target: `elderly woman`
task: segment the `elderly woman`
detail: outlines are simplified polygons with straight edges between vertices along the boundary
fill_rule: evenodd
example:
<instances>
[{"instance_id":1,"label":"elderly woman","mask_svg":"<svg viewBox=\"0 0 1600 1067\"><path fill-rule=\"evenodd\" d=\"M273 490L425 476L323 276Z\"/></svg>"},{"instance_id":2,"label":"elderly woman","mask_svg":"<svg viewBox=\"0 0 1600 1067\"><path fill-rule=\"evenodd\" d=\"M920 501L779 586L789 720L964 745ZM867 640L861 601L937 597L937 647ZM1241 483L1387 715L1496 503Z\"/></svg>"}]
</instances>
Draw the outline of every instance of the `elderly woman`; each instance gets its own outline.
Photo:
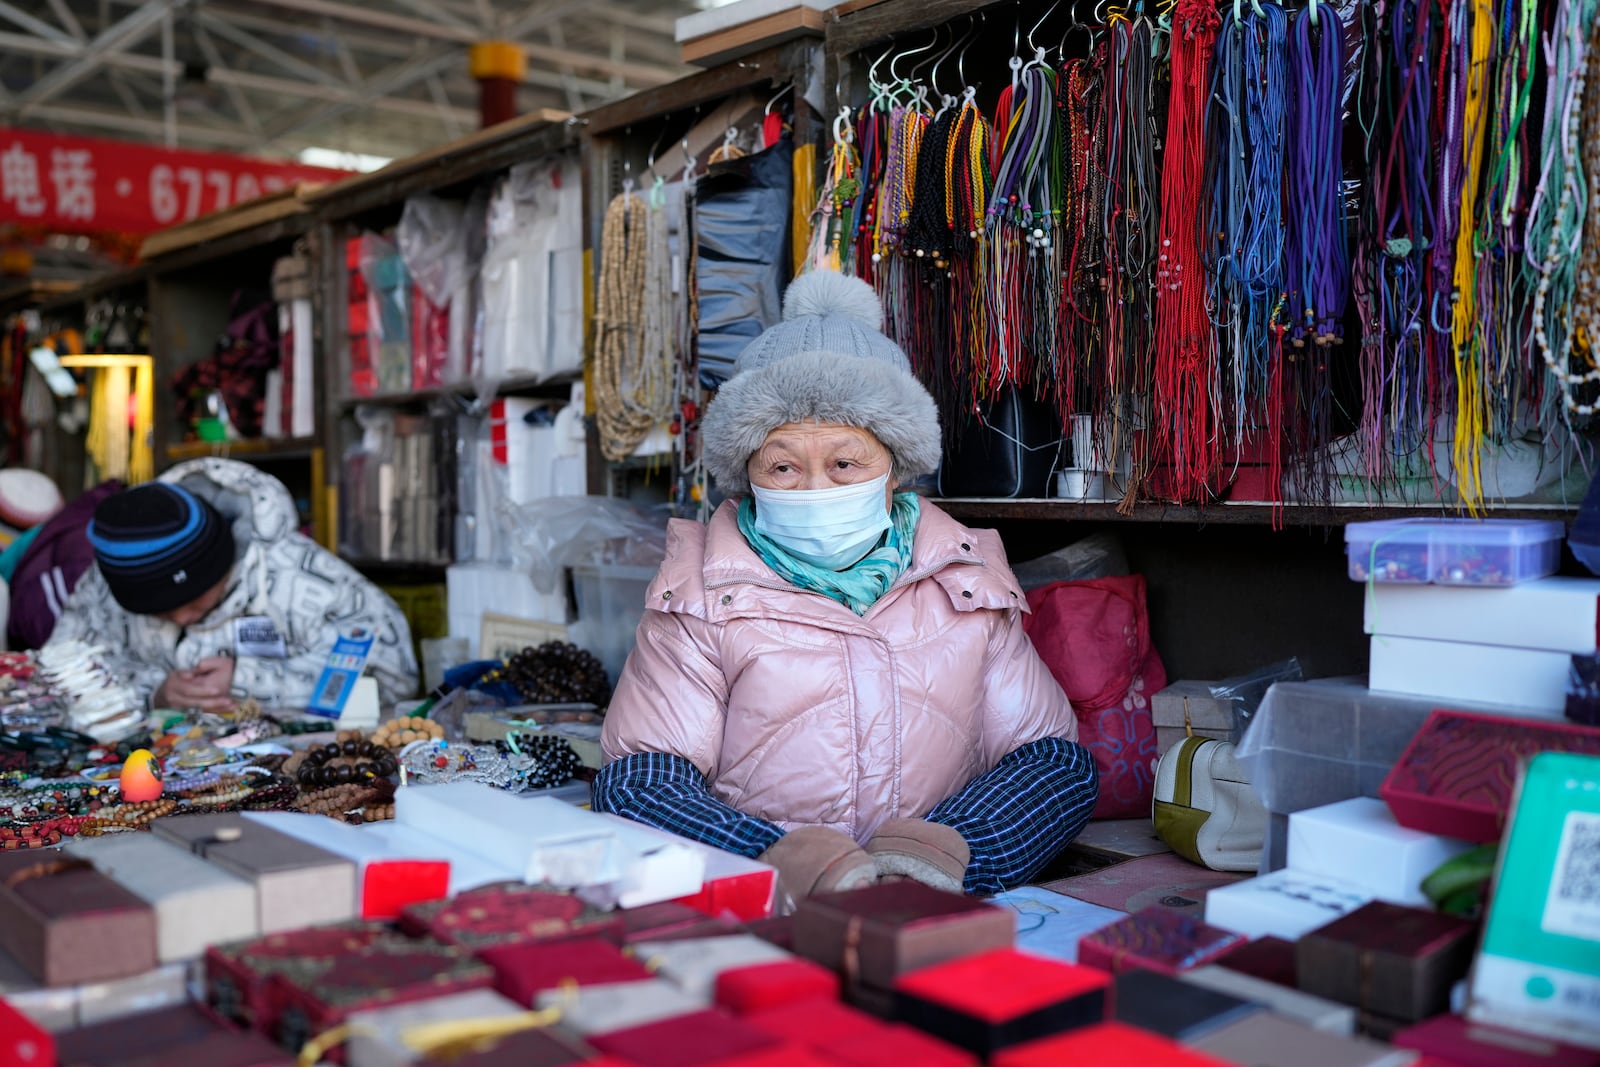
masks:
<instances>
[{"instance_id":1,"label":"elderly woman","mask_svg":"<svg viewBox=\"0 0 1600 1067\"><path fill-rule=\"evenodd\" d=\"M592 806L772 864L790 897L855 888L896 876L972 893L996 892L1027 881L1081 830L1096 802L1094 759L1078 743L1074 712L1022 629L1023 595L993 531L969 530L901 486L936 470L942 452L936 407L899 348L881 333L882 307L865 282L819 271L796 280L785 298L784 320L750 343L704 418L702 444L705 464L730 497L706 525L677 520L603 728L606 764L595 780Z\"/></svg>"}]
</instances>

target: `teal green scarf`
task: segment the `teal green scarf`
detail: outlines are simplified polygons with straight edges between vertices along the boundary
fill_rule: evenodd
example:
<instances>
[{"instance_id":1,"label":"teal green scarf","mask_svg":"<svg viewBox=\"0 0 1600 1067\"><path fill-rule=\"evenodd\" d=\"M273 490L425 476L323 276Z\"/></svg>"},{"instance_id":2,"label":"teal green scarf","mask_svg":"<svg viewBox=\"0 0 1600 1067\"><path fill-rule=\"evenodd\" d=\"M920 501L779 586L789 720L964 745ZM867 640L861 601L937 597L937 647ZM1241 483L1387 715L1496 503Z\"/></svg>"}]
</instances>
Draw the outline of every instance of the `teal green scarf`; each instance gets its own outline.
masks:
<instances>
[{"instance_id":1,"label":"teal green scarf","mask_svg":"<svg viewBox=\"0 0 1600 1067\"><path fill-rule=\"evenodd\" d=\"M828 571L793 556L780 545L756 529L754 499L747 495L740 503L738 513L739 528L751 546L765 563L784 580L801 589L822 594L846 606L862 617L906 570L911 561L915 532L920 512L919 498L913 493L902 492L895 495L891 509L891 527L878 547L844 571Z\"/></svg>"}]
</instances>

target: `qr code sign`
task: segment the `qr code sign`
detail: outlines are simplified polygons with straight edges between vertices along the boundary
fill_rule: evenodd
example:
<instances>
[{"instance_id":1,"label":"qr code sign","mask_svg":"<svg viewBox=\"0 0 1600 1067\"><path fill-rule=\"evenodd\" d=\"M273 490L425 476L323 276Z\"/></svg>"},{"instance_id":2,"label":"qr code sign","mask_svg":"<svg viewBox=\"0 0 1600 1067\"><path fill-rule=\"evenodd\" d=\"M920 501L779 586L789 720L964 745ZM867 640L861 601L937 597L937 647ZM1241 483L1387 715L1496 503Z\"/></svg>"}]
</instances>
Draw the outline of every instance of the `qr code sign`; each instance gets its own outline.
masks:
<instances>
[{"instance_id":1,"label":"qr code sign","mask_svg":"<svg viewBox=\"0 0 1600 1067\"><path fill-rule=\"evenodd\" d=\"M1564 823L1549 895L1540 925L1546 932L1588 939L1600 939L1600 813L1570 812Z\"/></svg>"}]
</instances>

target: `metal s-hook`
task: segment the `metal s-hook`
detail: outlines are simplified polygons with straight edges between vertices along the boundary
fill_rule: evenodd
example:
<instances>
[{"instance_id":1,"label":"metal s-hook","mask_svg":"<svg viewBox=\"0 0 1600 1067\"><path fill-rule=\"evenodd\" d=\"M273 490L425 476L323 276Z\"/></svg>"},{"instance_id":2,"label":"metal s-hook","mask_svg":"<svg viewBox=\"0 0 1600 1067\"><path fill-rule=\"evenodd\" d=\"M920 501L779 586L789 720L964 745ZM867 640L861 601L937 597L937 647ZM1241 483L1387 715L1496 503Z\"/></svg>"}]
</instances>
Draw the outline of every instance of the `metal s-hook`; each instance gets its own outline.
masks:
<instances>
[{"instance_id":1,"label":"metal s-hook","mask_svg":"<svg viewBox=\"0 0 1600 1067\"><path fill-rule=\"evenodd\" d=\"M1055 0L1040 19L1033 26L1027 34L1027 39L1030 49L1038 55L1044 51L1037 46L1033 37L1053 13L1055 9L1059 6L1060 0Z\"/></svg>"}]
</instances>

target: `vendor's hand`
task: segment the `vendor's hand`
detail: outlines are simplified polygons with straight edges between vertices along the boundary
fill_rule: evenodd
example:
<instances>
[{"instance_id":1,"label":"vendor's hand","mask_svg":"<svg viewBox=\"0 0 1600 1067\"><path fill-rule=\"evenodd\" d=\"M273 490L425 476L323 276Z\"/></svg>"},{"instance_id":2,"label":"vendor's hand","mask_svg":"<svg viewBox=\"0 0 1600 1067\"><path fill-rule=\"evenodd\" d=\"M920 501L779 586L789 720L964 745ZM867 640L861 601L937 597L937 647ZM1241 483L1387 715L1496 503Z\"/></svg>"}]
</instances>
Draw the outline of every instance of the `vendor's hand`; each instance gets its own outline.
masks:
<instances>
[{"instance_id":1,"label":"vendor's hand","mask_svg":"<svg viewBox=\"0 0 1600 1067\"><path fill-rule=\"evenodd\" d=\"M232 709L235 703L231 695L234 660L229 657L218 656L201 659L194 668L172 672L157 690L152 702L156 707L195 708L206 711L224 711Z\"/></svg>"}]
</instances>

